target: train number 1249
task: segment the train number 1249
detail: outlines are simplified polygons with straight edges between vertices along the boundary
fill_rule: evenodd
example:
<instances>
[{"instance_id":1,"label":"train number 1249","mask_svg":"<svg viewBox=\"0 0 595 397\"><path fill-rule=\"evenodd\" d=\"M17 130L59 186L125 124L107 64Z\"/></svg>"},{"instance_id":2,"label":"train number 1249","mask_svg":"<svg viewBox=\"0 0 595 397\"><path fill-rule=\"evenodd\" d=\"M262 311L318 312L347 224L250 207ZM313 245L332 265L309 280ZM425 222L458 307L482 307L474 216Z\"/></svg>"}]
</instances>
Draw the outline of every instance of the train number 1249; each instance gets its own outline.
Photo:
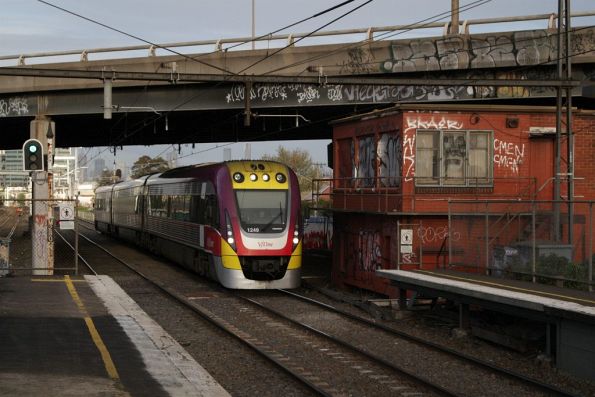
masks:
<instances>
[{"instance_id":1,"label":"train number 1249","mask_svg":"<svg viewBox=\"0 0 595 397\"><path fill-rule=\"evenodd\" d=\"M248 232L253 233L258 233L260 230L260 228L256 227L248 227L247 230Z\"/></svg>"}]
</instances>

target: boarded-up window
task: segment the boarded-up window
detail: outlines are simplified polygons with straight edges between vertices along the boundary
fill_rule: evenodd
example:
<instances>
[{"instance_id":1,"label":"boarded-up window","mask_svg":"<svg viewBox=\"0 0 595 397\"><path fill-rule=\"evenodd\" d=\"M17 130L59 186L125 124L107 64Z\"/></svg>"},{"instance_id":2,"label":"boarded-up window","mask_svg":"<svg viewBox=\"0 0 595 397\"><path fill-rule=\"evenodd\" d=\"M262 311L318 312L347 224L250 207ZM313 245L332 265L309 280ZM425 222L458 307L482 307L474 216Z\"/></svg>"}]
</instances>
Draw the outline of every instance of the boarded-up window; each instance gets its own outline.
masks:
<instances>
[{"instance_id":1,"label":"boarded-up window","mask_svg":"<svg viewBox=\"0 0 595 397\"><path fill-rule=\"evenodd\" d=\"M338 187L346 187L350 186L350 183L346 183L347 179L353 178L354 160L352 154L352 139L350 138L348 139L344 139L337 141L339 150L338 173L340 180Z\"/></svg>"},{"instance_id":2,"label":"boarded-up window","mask_svg":"<svg viewBox=\"0 0 595 397\"><path fill-rule=\"evenodd\" d=\"M443 184L448 185L465 185L465 168L466 146L466 133L457 131L444 131L443 134Z\"/></svg>"},{"instance_id":3,"label":"boarded-up window","mask_svg":"<svg viewBox=\"0 0 595 397\"><path fill-rule=\"evenodd\" d=\"M386 133L381 135L377 145L378 171L381 185L385 187L396 187L400 186L401 162L401 147L400 136L394 133L390 134Z\"/></svg>"},{"instance_id":4,"label":"boarded-up window","mask_svg":"<svg viewBox=\"0 0 595 397\"><path fill-rule=\"evenodd\" d=\"M358 186L363 187L372 187L375 185L376 169L376 150L374 136L367 136L358 138L358 151L357 172L356 177L358 182Z\"/></svg>"}]
</instances>

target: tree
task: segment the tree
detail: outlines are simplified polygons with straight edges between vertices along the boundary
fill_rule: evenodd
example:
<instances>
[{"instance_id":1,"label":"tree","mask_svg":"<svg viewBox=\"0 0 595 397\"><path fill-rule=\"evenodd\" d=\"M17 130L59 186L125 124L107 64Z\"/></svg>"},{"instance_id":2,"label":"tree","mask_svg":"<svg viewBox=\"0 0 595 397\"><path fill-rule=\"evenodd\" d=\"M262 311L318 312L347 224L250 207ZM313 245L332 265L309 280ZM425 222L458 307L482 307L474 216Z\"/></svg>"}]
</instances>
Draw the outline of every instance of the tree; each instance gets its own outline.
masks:
<instances>
[{"instance_id":1,"label":"tree","mask_svg":"<svg viewBox=\"0 0 595 397\"><path fill-rule=\"evenodd\" d=\"M271 160L280 162L285 164L292 168L297 175L301 192L312 192L312 180L323 178L323 173L320 167L314 164L308 151L301 149L289 150L281 146L277 147L277 154L272 156L270 155L264 155L262 160Z\"/></svg>"},{"instance_id":2,"label":"tree","mask_svg":"<svg viewBox=\"0 0 595 397\"><path fill-rule=\"evenodd\" d=\"M163 172L169 169L169 166L166 160L164 160L161 156L152 159L150 156L144 155L136 160L133 165L131 171L131 178L136 179L146 175L156 173Z\"/></svg>"}]
</instances>

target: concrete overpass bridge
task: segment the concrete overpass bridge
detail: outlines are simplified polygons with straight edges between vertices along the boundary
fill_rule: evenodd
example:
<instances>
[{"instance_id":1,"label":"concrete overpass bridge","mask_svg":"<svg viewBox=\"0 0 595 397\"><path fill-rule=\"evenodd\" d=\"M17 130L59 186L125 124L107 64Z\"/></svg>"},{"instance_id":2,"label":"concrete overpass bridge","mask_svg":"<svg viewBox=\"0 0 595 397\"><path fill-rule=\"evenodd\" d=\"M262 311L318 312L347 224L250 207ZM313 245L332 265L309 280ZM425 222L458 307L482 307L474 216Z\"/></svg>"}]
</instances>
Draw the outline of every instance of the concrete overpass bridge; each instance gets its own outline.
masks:
<instances>
[{"instance_id":1,"label":"concrete overpass bridge","mask_svg":"<svg viewBox=\"0 0 595 397\"><path fill-rule=\"evenodd\" d=\"M594 108L592 94L595 71L595 26L573 27L571 39L572 81L560 82L557 77L558 34L553 25L554 16L542 15L523 18L550 19L550 26L539 30L470 34L464 29L473 23L487 23L495 20L471 21L464 23L460 33L427 38L392 40L387 32L398 31L399 27L369 29L365 40L353 43L301 46L289 46L283 49L224 51L220 40L215 52L189 55L157 55L156 48L147 46L148 56L100 60L88 60L94 53L123 50L140 50L143 46L0 57L0 60L13 59L18 66L0 68L0 149L18 149L30 135L30 124L33 119L49 118L56 123L56 143L58 147L144 145L168 143L185 143L330 138L329 121L338 118L400 102L434 102L461 101L539 104L555 105L556 87L571 87L575 107ZM33 58L69 55L80 52L80 60L57 63L26 64ZM105 93L110 88L113 118L104 120ZM168 48L192 43L173 43L161 46Z\"/></svg>"}]
</instances>

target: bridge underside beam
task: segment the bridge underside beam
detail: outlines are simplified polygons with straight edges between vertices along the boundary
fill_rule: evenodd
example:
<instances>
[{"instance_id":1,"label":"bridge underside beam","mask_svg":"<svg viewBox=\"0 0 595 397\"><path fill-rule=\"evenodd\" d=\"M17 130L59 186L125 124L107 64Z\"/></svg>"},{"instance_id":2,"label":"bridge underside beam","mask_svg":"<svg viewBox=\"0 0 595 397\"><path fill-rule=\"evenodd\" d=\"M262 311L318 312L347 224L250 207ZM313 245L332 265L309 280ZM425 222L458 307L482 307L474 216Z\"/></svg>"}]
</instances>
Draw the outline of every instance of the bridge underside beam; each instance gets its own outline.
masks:
<instances>
[{"instance_id":1,"label":"bridge underside beam","mask_svg":"<svg viewBox=\"0 0 595 397\"><path fill-rule=\"evenodd\" d=\"M354 107L341 107L330 108L311 108L301 109L297 112L275 109L262 109L263 114L283 116L271 118L260 117L253 120L250 127L243 126L243 109L229 109L225 110L174 112L166 116L151 112L116 113L111 120L104 120L101 114L51 116L58 129L56 147L73 147L118 146L142 145L236 142L330 139L332 132L328 121L353 114ZM30 117L0 119L2 140L0 149L19 149L28 137ZM362 110L372 110L379 107L365 106ZM308 120L317 120L312 123L304 122L302 117ZM299 115L297 125L295 114Z\"/></svg>"}]
</instances>

